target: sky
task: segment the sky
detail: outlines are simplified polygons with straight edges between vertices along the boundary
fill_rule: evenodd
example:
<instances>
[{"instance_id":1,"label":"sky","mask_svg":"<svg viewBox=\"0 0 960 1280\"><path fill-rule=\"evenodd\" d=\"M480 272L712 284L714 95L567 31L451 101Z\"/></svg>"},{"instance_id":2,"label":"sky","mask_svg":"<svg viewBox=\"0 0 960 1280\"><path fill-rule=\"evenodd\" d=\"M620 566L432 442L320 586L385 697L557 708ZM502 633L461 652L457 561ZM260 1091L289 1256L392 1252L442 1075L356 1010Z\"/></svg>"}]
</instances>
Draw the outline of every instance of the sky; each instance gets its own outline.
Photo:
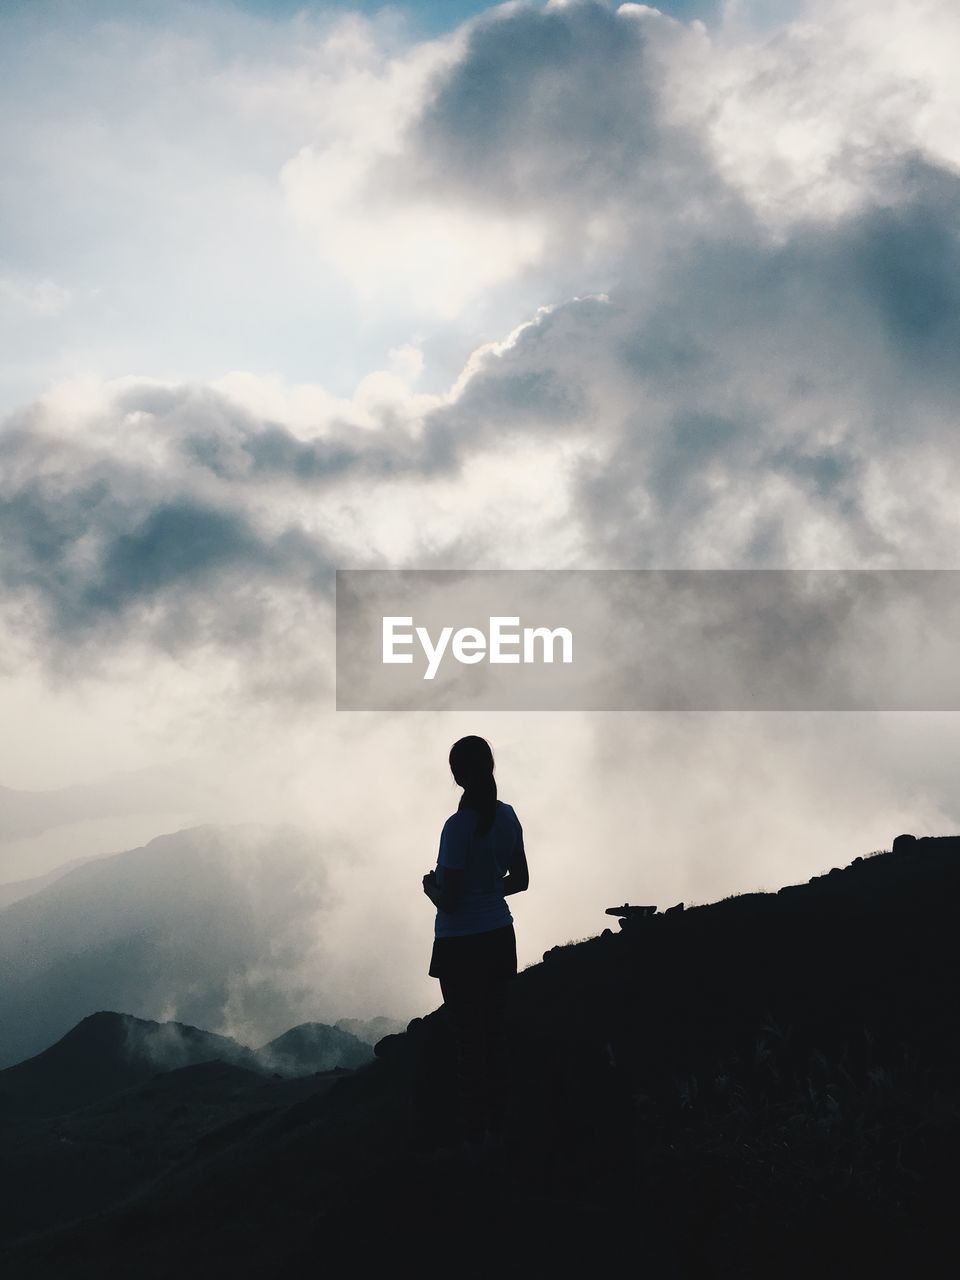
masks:
<instances>
[{"instance_id":1,"label":"sky","mask_svg":"<svg viewBox=\"0 0 960 1280\"><path fill-rule=\"evenodd\" d=\"M342 883L338 1016L414 1013L439 1000L427 969L433 917L418 884L458 798L445 759L456 737L479 732L494 746L500 790L524 823L532 888L514 902L521 964L556 943L600 932L606 905L691 902L797 881L890 843L897 832L955 833L958 723L953 713L337 713L333 707L335 568L954 568L959 531L960 94L955 75L960 13L951 0L734 0L654 6L595 2L479 4L110 3L6 3L0 16L0 709L0 787L49 793L48 819L0 833L0 882L42 874L71 859L122 850L182 826L210 822L305 822L356 853L337 867ZM87 787L79 809L61 793Z\"/></svg>"}]
</instances>

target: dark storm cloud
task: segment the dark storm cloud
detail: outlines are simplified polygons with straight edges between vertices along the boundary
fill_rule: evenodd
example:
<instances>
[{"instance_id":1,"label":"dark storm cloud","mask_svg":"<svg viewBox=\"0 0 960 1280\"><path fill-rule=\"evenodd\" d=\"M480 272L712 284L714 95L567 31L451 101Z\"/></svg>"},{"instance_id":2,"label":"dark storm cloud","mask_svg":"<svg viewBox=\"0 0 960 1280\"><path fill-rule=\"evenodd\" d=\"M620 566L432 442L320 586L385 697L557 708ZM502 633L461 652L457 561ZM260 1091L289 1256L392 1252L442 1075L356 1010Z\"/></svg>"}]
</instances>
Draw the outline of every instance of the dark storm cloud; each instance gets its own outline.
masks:
<instances>
[{"instance_id":1,"label":"dark storm cloud","mask_svg":"<svg viewBox=\"0 0 960 1280\"><path fill-rule=\"evenodd\" d=\"M334 437L306 441L281 424L242 422L214 433L202 428L188 430L179 443L186 462L205 468L222 479L238 482L279 479L308 484L318 489L352 477L386 478L443 469L453 462L445 430L434 430L425 444L407 442L399 431L385 442L368 431L347 424L340 427ZM390 419L383 421L383 433L390 437Z\"/></svg>"},{"instance_id":2,"label":"dark storm cloud","mask_svg":"<svg viewBox=\"0 0 960 1280\"><path fill-rule=\"evenodd\" d=\"M370 202L439 197L458 208L530 219L543 236L544 251L525 273L542 298L605 291L632 268L653 276L666 246L686 243L694 226L705 216L713 226L751 220L742 199L718 173L698 131L676 123L664 106L666 69L671 49L687 29L662 15L586 0L558 7L521 6L491 12L471 27L462 57L436 73L422 110L407 130L402 152L372 171L366 194Z\"/></svg>"},{"instance_id":3,"label":"dark storm cloud","mask_svg":"<svg viewBox=\"0 0 960 1280\"><path fill-rule=\"evenodd\" d=\"M960 175L932 166L917 155L904 159L903 180L912 198L903 206L874 209L854 224L838 248L839 268L847 255L849 276L861 287L867 305L874 304L884 323L892 358L901 357L904 368L955 391L960 390L960 363L956 358L960 345L960 240L956 212L960 198Z\"/></svg>"},{"instance_id":4,"label":"dark storm cloud","mask_svg":"<svg viewBox=\"0 0 960 1280\"><path fill-rule=\"evenodd\" d=\"M768 244L755 234L703 237L695 247L672 264L669 296L660 300L666 308L637 333L639 356L663 318L674 326L680 316L686 323L686 338L674 342L697 351L717 350L716 336L726 331L731 339L769 327L784 337L778 356L808 373L836 374L835 361L842 361L845 374L861 375L864 350L882 359L886 368L920 381L948 378L954 390L960 389L960 372L953 357L960 334L960 241L955 214L960 193L960 177L910 152L890 167L888 189L853 215L822 224L809 220L798 223L781 244Z\"/></svg>"},{"instance_id":5,"label":"dark storm cloud","mask_svg":"<svg viewBox=\"0 0 960 1280\"><path fill-rule=\"evenodd\" d=\"M711 520L726 520L724 549L743 564L790 564L792 546L807 524L819 522L869 563L898 549L864 505L866 471L885 462L889 452L927 439L954 452L951 419L940 410L957 402L960 325L960 240L951 216L960 192L960 178L908 157L898 176L898 199L827 227L801 225L779 245L748 238L703 240L675 258L656 289L627 284L608 298L586 297L544 311L506 346L483 357L455 400L428 412L416 434L384 415L378 430L336 422L312 440L258 419L210 390L137 386L124 390L114 409L127 441L141 439L146 453L162 444L164 463L140 466L89 438L57 437L23 413L1 435L0 525L5 586L40 600L52 631L61 636L131 625L142 605L161 605L153 634L171 647L212 637L234 644L259 633L254 597L258 582L309 592L329 592L337 551L293 523L267 529L256 503L274 484L322 494L343 485L456 477L467 460L520 437L550 445L562 436L589 438L595 452L577 471L574 512L593 554L606 563L696 562L710 544ZM741 493L743 510L718 517L724 498ZM841 419L844 429L820 439L823 425ZM470 545L471 530L461 528L458 546Z\"/></svg>"},{"instance_id":6,"label":"dark storm cloud","mask_svg":"<svg viewBox=\"0 0 960 1280\"><path fill-rule=\"evenodd\" d=\"M143 423L127 425L122 458L117 434L57 435L37 417L22 414L0 434L0 577L8 600L27 602L33 622L53 649L77 658L84 646L136 635L173 652L204 640L239 645L265 635L272 621L263 607L262 589L281 587L319 597L331 591L335 548L293 524L272 528L226 488L201 488L189 468L173 458L161 465L149 457L157 439ZM169 410L175 399L147 388L142 399ZM129 459L130 439L141 441L144 457L140 466Z\"/></svg>"},{"instance_id":7,"label":"dark storm cloud","mask_svg":"<svg viewBox=\"0 0 960 1280\"><path fill-rule=\"evenodd\" d=\"M522 332L510 348L483 366L449 414L473 426L472 405L487 409L491 424L472 439L492 444L505 423L535 424L549 438L579 429L603 450L580 467L577 512L595 556L614 564L681 563L712 553L710 519L724 521L722 549L744 564L791 564L804 533L818 527L841 555L869 563L910 553L868 507L871 477L879 477L912 517L917 543L940 555L926 507L930 496L911 472L908 454L916 447L939 448L946 469L958 467L953 424L960 384L960 237L953 214L960 194L960 178L908 153L890 173L884 200L829 224L799 223L778 242L745 233L702 237L674 255L656 285L630 280L630 268L608 299L572 300ZM736 502L721 516L723 500Z\"/></svg>"},{"instance_id":8,"label":"dark storm cloud","mask_svg":"<svg viewBox=\"0 0 960 1280\"><path fill-rule=\"evenodd\" d=\"M672 125L662 108L663 56L682 30L665 19L589 2L542 10L525 7L491 15L473 28L461 59L440 73L392 176L396 183L545 220L550 248L532 275L545 286L588 281L609 299L579 299L558 307L479 371L445 415L474 448L493 447L504 432L588 433L603 452L582 465L577 498L589 555L614 564L694 560L704 554L732 555L741 563L790 564L807 535L823 554L868 562L910 553L868 507L868 481L879 476L915 514L916 543L931 545L937 519L908 469L897 486L905 451L924 441L948 448L959 383L960 250L955 217L960 178L896 142L849 158L864 181L865 200L841 216L799 218L772 237L742 194L721 177L696 128ZM723 544L714 544L711 520L725 524ZM599 215L603 234L594 242L587 231Z\"/></svg>"},{"instance_id":9,"label":"dark storm cloud","mask_svg":"<svg viewBox=\"0 0 960 1280\"><path fill-rule=\"evenodd\" d=\"M656 100L648 83L643 26L600 3L583 3L546 11L526 6L476 22L463 58L439 80L434 97L416 125L416 148L440 181L461 184L482 198L484 193L526 204L534 192L541 200L620 185L642 159L656 149Z\"/></svg>"},{"instance_id":10,"label":"dark storm cloud","mask_svg":"<svg viewBox=\"0 0 960 1280\"><path fill-rule=\"evenodd\" d=\"M177 454L185 475L206 472L236 490L278 482L304 486L318 492L351 480L378 482L409 477L427 479L458 474L465 460L495 445L502 435L520 432L555 434L559 429L579 429L587 407L575 359L586 334L608 304L589 298L542 313L523 329L517 346L483 360L481 372L469 379L454 402L437 407L424 416L416 435L387 408L380 410L376 431L339 420L324 425L323 434L309 439L279 423L260 420L209 389L190 387L159 389L149 385L130 387L116 401L118 413L154 419L146 430L162 432L166 447ZM163 527L200 519L211 526L197 542L197 552L204 560L261 557L265 551L241 520L220 516L219 538L212 527L219 519L211 513L170 512L157 517ZM154 544L169 545L149 527L134 540L147 559ZM161 560L158 572L169 567Z\"/></svg>"}]
</instances>

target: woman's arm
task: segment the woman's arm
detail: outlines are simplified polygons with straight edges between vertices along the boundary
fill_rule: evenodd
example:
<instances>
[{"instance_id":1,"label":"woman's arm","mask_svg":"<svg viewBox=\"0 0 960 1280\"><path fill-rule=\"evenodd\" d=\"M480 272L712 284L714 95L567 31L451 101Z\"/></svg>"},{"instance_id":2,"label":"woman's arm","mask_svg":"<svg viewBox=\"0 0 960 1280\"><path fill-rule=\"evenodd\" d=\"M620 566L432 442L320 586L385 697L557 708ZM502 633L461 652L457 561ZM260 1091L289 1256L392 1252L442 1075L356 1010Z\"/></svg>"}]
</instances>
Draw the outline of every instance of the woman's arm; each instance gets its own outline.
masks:
<instances>
[{"instance_id":1,"label":"woman's arm","mask_svg":"<svg viewBox=\"0 0 960 1280\"><path fill-rule=\"evenodd\" d=\"M525 891L529 886L529 873L522 836L521 834L518 850L514 852L511 868L502 881L502 891L504 895Z\"/></svg>"},{"instance_id":2,"label":"woman's arm","mask_svg":"<svg viewBox=\"0 0 960 1280\"><path fill-rule=\"evenodd\" d=\"M423 890L438 909L447 912L456 912L462 899L464 874L463 870L447 867L443 867L425 874L423 878ZM443 873L438 879L438 871Z\"/></svg>"}]
</instances>

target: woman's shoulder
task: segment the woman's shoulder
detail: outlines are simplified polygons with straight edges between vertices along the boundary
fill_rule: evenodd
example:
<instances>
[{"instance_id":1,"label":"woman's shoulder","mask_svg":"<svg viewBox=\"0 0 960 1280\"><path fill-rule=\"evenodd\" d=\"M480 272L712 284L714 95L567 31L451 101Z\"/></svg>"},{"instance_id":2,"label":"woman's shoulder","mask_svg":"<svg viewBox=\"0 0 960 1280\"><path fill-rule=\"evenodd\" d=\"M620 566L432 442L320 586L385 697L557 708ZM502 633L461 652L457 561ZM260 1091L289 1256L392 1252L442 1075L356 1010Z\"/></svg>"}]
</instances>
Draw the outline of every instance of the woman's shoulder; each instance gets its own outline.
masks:
<instances>
[{"instance_id":1,"label":"woman's shoulder","mask_svg":"<svg viewBox=\"0 0 960 1280\"><path fill-rule=\"evenodd\" d=\"M450 815L446 820L444 824L444 829L467 824L475 820L475 811L467 809L459 809Z\"/></svg>"}]
</instances>

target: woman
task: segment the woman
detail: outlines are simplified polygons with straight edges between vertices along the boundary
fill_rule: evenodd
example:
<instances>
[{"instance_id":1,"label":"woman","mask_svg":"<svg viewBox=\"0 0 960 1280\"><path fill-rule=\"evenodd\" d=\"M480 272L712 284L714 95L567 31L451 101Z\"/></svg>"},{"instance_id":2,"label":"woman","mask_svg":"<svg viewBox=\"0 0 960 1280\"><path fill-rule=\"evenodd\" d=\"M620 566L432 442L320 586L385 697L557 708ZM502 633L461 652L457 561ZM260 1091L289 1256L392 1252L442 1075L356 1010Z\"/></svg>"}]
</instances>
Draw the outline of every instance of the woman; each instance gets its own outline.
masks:
<instances>
[{"instance_id":1,"label":"woman","mask_svg":"<svg viewBox=\"0 0 960 1280\"><path fill-rule=\"evenodd\" d=\"M446 820L441 833L437 868L423 876L424 891L437 908L429 974L439 979L456 1055L460 1134L468 1143L482 1140L485 1129L494 1135L502 1128L504 1083L504 1016L508 984L518 971L513 919L504 897L527 889L529 880L521 825L512 807L497 798L492 749L483 738L471 735L454 742L448 757L454 780L464 790L456 812Z\"/></svg>"}]
</instances>

